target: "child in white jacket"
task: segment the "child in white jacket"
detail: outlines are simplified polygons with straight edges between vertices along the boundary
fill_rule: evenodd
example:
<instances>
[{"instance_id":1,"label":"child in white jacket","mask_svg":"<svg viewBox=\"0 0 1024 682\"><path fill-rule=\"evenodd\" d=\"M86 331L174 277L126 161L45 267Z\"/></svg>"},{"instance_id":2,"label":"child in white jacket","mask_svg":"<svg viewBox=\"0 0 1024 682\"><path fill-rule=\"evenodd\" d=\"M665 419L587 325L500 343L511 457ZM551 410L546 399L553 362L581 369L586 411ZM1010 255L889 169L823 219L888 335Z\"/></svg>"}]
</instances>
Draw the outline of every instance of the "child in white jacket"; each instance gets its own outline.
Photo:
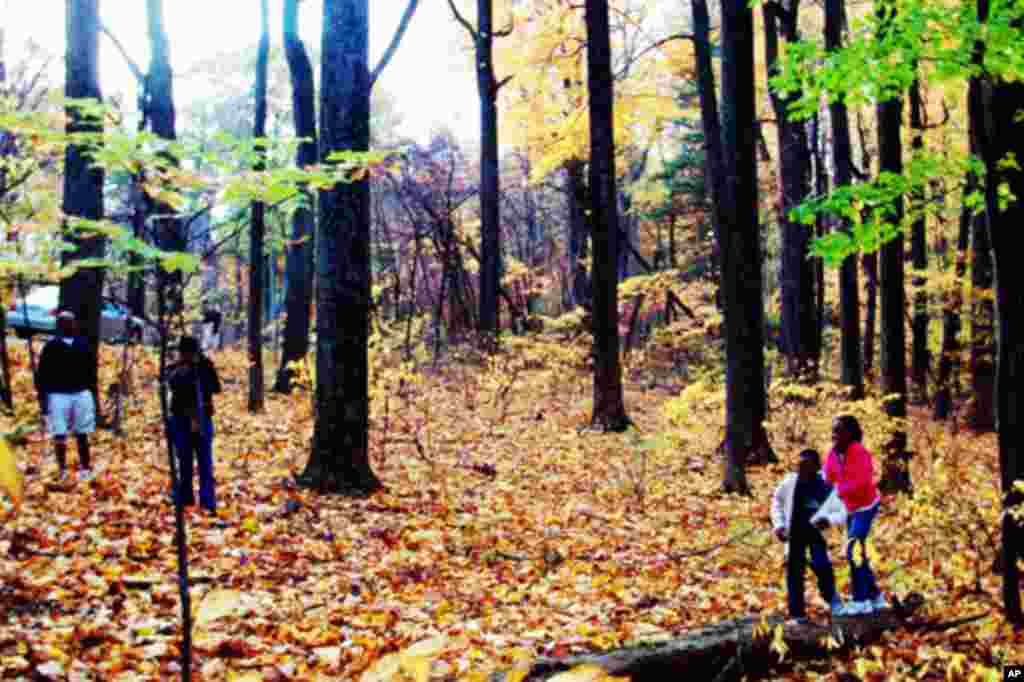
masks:
<instances>
[{"instance_id":1,"label":"child in white jacket","mask_svg":"<svg viewBox=\"0 0 1024 682\"><path fill-rule=\"evenodd\" d=\"M823 522L832 525L845 524L847 513L845 507L832 487L821 475L820 455L817 451L809 449L800 453L797 473L788 474L778 486L773 496L771 515L774 531L779 540L787 543L787 593L789 616L800 621L805 618L804 575L809 549L811 558L810 565L816 575L821 595L834 611L843 605L836 590L834 574L825 539L816 526Z\"/></svg>"}]
</instances>

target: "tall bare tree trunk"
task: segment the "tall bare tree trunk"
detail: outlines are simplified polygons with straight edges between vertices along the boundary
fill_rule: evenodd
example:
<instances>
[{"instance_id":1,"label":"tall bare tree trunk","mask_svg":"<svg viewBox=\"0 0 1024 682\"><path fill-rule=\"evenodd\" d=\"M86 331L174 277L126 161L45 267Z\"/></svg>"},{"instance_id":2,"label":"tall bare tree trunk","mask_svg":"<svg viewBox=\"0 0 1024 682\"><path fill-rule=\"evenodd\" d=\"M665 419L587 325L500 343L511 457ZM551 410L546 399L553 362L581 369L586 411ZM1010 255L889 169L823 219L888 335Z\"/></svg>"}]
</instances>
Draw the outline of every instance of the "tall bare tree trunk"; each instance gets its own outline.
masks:
<instances>
[{"instance_id":1,"label":"tall bare tree trunk","mask_svg":"<svg viewBox=\"0 0 1024 682\"><path fill-rule=\"evenodd\" d=\"M971 397L968 413L968 424L977 432L991 432L996 427L995 398L996 371L994 354L995 346L995 308L991 296L994 279L989 223L994 217L987 210L984 215L976 216L973 225L971 244L971 326L969 364L971 380ZM987 111L984 90L985 85L978 76L968 80L968 112L971 154L985 154L984 140ZM983 46L977 45L973 60L979 67L983 61ZM986 192L991 182L986 178Z\"/></svg>"},{"instance_id":2,"label":"tall bare tree trunk","mask_svg":"<svg viewBox=\"0 0 1024 682\"><path fill-rule=\"evenodd\" d=\"M248 353L249 361L249 385L248 408L250 413L262 412L264 407L264 372L262 352L264 291L266 270L264 260L265 206L264 202L254 202L251 207L250 246ZM258 48L256 68L254 138L258 141L266 137L268 62L269 58L269 11L266 0L261 0L261 35ZM264 148L258 148L254 171L262 172L266 165L266 154Z\"/></svg>"},{"instance_id":3,"label":"tall bare tree trunk","mask_svg":"<svg viewBox=\"0 0 1024 682\"><path fill-rule=\"evenodd\" d=\"M316 412L311 453L298 482L322 490L366 496L382 487L369 459L369 365L368 350L371 292L370 247L370 199L368 179L363 178L321 191L318 204ZM419 2L411 0L402 22L379 65L371 73L368 62L369 24L369 0L325 0L321 48L320 135L320 163L336 163L330 157L337 151L368 152L370 139L370 99L372 84L395 50Z\"/></svg>"},{"instance_id":4,"label":"tall bare tree trunk","mask_svg":"<svg viewBox=\"0 0 1024 682\"><path fill-rule=\"evenodd\" d=\"M966 274L966 259L970 241L971 227L975 218L972 208L964 204L961 211L955 265L955 272L957 280L956 288L946 296L944 301L942 346L939 362L934 417L939 420L949 418L953 410L954 389L961 362L961 345L960 341L963 280ZM978 190L978 181L974 173L969 173L966 179L964 193L968 194Z\"/></svg>"},{"instance_id":5,"label":"tall bare tree trunk","mask_svg":"<svg viewBox=\"0 0 1024 682\"><path fill-rule=\"evenodd\" d=\"M163 0L146 0L148 29L151 57L146 83L148 94L147 112L152 132L163 140L176 141L176 114L173 96L173 74L170 63L169 42L166 33L163 14ZM157 217L155 221L158 247L172 251L186 251L189 246L183 223L175 216L172 207L155 201L150 207ZM158 273L159 286L166 291L166 299L171 315L183 310L183 279L180 272L169 273L159 268ZM175 164L178 159L171 159Z\"/></svg>"},{"instance_id":6,"label":"tall bare tree trunk","mask_svg":"<svg viewBox=\"0 0 1024 682\"><path fill-rule=\"evenodd\" d=\"M922 211L913 223L911 230L911 247L914 273L913 284L915 288L912 327L911 375L915 393L914 398L917 403L925 403L928 398L927 392L930 361L928 346L928 328L929 324L928 303L928 295L924 290L927 280L925 273L927 266L927 241L925 213ZM912 85L910 91L910 125L913 130L912 150L915 155L922 154L924 147L924 133L925 129L924 112L921 90L921 83L918 78ZM926 200L926 195L922 192L916 198L917 202L923 205Z\"/></svg>"},{"instance_id":7,"label":"tall bare tree trunk","mask_svg":"<svg viewBox=\"0 0 1024 682\"><path fill-rule=\"evenodd\" d=\"M710 198L712 231L715 236L712 256L715 268L721 271L721 214L723 171L721 122L719 117L716 85L711 55L710 32L710 22L707 0L690 0L693 17L694 47L705 157L705 183ZM675 238L674 225L670 225L671 235L670 257L671 267L675 268ZM721 303L721 290L716 293L716 305Z\"/></svg>"},{"instance_id":8,"label":"tall bare tree trunk","mask_svg":"<svg viewBox=\"0 0 1024 682\"><path fill-rule=\"evenodd\" d=\"M840 362L841 367L840 382L851 389L851 399L858 400L864 395L864 369L865 359L861 350L859 287L858 278L858 260L855 255L845 259L839 271ZM835 168L834 187L848 186L852 181L852 149L847 106L841 99L829 103L829 114L833 145L832 151ZM826 0L825 11L825 44L828 51L838 51L842 46L842 33L845 15L845 0ZM839 228L850 235L850 224L844 220Z\"/></svg>"},{"instance_id":9,"label":"tall bare tree trunk","mask_svg":"<svg viewBox=\"0 0 1024 682\"><path fill-rule=\"evenodd\" d=\"M497 96L502 83L496 81L493 58L494 23L493 0L477 0L477 21L475 27L462 16L453 0L449 0L450 7L456 18L468 32L474 44L481 130L480 206L481 214L481 251L479 279L480 285L478 326L481 334L495 336L500 326L498 303L501 261L500 206L500 187Z\"/></svg>"},{"instance_id":10,"label":"tall bare tree trunk","mask_svg":"<svg viewBox=\"0 0 1024 682\"><path fill-rule=\"evenodd\" d=\"M274 389L286 393L290 391L292 375L290 365L305 358L309 349L310 316L313 288L314 212L306 206L297 209L292 216L292 245L288 250L286 258L287 291L286 312L282 359ZM296 155L296 167L305 168L317 162L317 139L314 82L312 65L305 47L298 35L298 0L286 0L284 8L284 47L291 77L293 118L297 137L301 139Z\"/></svg>"},{"instance_id":11,"label":"tall bare tree trunk","mask_svg":"<svg viewBox=\"0 0 1024 682\"><path fill-rule=\"evenodd\" d=\"M63 210L68 219L64 227L67 240L78 249L61 257L66 266L80 259L102 258L105 250L105 240L77 232L76 218L99 221L104 217L103 194L104 172L93 165L88 155L88 145L72 143L65 151L63 183ZM66 27L67 45L65 95L68 99L102 101L99 79L99 0L66 0ZM78 270L60 285L60 306L74 311L82 334L88 338L92 353L91 387L97 410L97 418L102 420L97 382L97 366L100 337L99 328L101 301L105 269L86 267ZM68 106L67 133L71 135L100 133L103 129L103 119L87 114L77 107Z\"/></svg>"},{"instance_id":12,"label":"tall bare tree trunk","mask_svg":"<svg viewBox=\"0 0 1024 682\"><path fill-rule=\"evenodd\" d=\"M772 89L770 97L777 120L778 139L779 189L778 220L782 236L781 255L781 301L782 353L786 356L788 371L793 375L802 375L816 368L818 357L814 262L808 257L811 237L811 227L798 220L790 219L790 212L802 203L810 193L811 171L810 147L805 123L790 119L789 106L802 96L798 91L784 96ZM780 33L786 44L798 40L798 18L799 0L791 0L784 9L778 2L763 4L765 27L765 59L770 76L778 71Z\"/></svg>"},{"instance_id":13,"label":"tall bare tree trunk","mask_svg":"<svg viewBox=\"0 0 1024 682\"><path fill-rule=\"evenodd\" d=\"M1021 457L1024 411L1019 392L1024 376L1024 326L1022 322L1020 293L1024 287L1024 271L1018 263L1019 243L1016 236L1024 217L1024 173L1018 168L1010 168L1000 163L1006 156L1021 158L1024 154L1024 145L1019 114L1024 106L1024 84L994 78L983 82L974 79L976 105L982 105L971 123L985 123L974 130L986 171L985 191L986 223L993 262L998 336L994 399L998 436L1001 491L1003 495L1003 512L1001 516L1001 547L1003 570L1002 596L1005 616L1009 622L1024 626L1018 562L1022 555L1023 527L1008 510L1024 502L1024 495L1019 487L1024 479ZM979 0L977 12L980 23L988 23L989 0ZM999 188L1005 182L1014 199L1001 208ZM1010 25L1016 30L1021 30L1022 22L1018 18ZM981 45L975 48L975 57L980 59Z\"/></svg>"},{"instance_id":14,"label":"tall bare tree trunk","mask_svg":"<svg viewBox=\"0 0 1024 682\"><path fill-rule=\"evenodd\" d=\"M764 354L764 324L761 241L758 211L757 148L754 60L753 16L746 0L722 0L723 160L723 180L720 210L723 310L726 352L726 429L724 487L727 492L750 493L744 469L757 452L768 448L763 422L767 415Z\"/></svg>"},{"instance_id":15,"label":"tall bare tree trunk","mask_svg":"<svg viewBox=\"0 0 1024 682\"><path fill-rule=\"evenodd\" d=\"M904 239L901 232L882 246L880 256L880 309L881 332L880 373L883 396L896 396L885 403L886 415L900 419L906 416L907 385L906 378L904 250ZM879 163L880 172L888 172L900 175L903 171L901 131L902 121L902 101L896 97L877 104ZM882 487L889 490L910 490L909 471L906 466L907 434L899 429L886 445L881 482ZM881 23L881 36L887 35L895 9L880 1L877 12ZM903 218L903 198L899 197L894 202L893 214L889 219L898 226Z\"/></svg>"},{"instance_id":16,"label":"tall bare tree trunk","mask_svg":"<svg viewBox=\"0 0 1024 682\"><path fill-rule=\"evenodd\" d=\"M615 95L612 75L608 0L585 0L588 44L587 59L591 154L589 173L590 205L594 254L593 273L593 314L594 372L592 425L604 431L624 431L630 423L624 405L618 324L618 272L620 235L616 185L613 104Z\"/></svg>"}]
</instances>

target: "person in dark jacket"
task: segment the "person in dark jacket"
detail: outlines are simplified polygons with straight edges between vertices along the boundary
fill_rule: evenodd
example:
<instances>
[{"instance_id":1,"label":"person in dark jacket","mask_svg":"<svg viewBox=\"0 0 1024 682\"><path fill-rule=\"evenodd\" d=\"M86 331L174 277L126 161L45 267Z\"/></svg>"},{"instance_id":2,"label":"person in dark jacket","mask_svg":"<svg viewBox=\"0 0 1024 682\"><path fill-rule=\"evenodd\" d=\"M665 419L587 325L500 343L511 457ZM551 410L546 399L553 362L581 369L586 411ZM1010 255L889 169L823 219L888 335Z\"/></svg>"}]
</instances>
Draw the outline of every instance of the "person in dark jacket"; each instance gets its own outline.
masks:
<instances>
[{"instance_id":1,"label":"person in dark jacket","mask_svg":"<svg viewBox=\"0 0 1024 682\"><path fill-rule=\"evenodd\" d=\"M194 461L198 461L200 505L211 513L216 512L216 502L212 455L214 405L212 396L221 392L222 388L216 369L210 360L200 352L199 342L193 337L183 336L178 346L179 362L168 369L167 380L171 391L170 422L169 426L172 440L179 462L179 488L176 492L185 506L195 505L193 481Z\"/></svg>"},{"instance_id":2,"label":"person in dark jacket","mask_svg":"<svg viewBox=\"0 0 1024 682\"><path fill-rule=\"evenodd\" d=\"M787 596L790 617L799 621L805 619L804 577L808 551L811 558L810 565L817 578L821 595L830 606L835 616L844 607L837 593L833 568L828 555L828 546L819 528L843 524L846 519L846 509L831 485L821 475L820 454L811 448L800 452L797 471L784 478L774 493L771 514L775 533L780 541L788 542L786 572Z\"/></svg>"},{"instance_id":3,"label":"person in dark jacket","mask_svg":"<svg viewBox=\"0 0 1024 682\"><path fill-rule=\"evenodd\" d=\"M96 383L96 368L88 341L85 337L76 334L75 315L68 310L59 311L56 322L57 334L46 343L41 353L35 379L37 392L42 414L46 420L48 433L53 440L59 471L59 478L63 483L67 478L66 455L68 433L74 433L77 442L80 475L83 480L91 480L93 476L91 465L89 435L95 431L96 417L95 399L92 391Z\"/></svg>"}]
</instances>

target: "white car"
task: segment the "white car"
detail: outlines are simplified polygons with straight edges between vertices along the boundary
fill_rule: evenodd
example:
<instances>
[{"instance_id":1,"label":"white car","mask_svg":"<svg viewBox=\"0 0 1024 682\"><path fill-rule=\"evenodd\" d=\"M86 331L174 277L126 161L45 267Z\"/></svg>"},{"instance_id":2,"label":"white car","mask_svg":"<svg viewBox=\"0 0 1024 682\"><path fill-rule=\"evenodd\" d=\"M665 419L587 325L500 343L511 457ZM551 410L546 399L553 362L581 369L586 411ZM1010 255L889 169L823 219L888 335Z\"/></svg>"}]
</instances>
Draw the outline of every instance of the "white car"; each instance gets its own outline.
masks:
<instances>
[{"instance_id":1,"label":"white car","mask_svg":"<svg viewBox=\"0 0 1024 682\"><path fill-rule=\"evenodd\" d=\"M35 289L24 297L17 295L7 311L7 324L20 338L27 338L37 333L51 335L55 333L59 299L59 286L44 286ZM137 317L131 316L125 308L109 301L103 301L100 320L100 339L107 342L125 341L129 338L140 339L143 327L143 321Z\"/></svg>"}]
</instances>

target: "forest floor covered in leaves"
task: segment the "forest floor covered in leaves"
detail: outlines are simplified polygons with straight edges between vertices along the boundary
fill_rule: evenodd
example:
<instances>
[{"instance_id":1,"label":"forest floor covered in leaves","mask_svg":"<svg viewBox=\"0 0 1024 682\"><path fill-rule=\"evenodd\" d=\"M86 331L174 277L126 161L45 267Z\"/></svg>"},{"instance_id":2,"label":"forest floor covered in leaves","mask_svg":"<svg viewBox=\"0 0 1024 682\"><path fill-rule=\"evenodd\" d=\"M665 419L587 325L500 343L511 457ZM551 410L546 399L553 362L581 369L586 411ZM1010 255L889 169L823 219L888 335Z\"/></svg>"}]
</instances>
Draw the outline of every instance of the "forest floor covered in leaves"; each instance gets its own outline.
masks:
<instances>
[{"instance_id":1,"label":"forest floor covered in leaves","mask_svg":"<svg viewBox=\"0 0 1024 682\"><path fill-rule=\"evenodd\" d=\"M848 409L825 388L773 388L771 433L780 464L750 469L751 498L721 495L722 410L711 396L689 395L686 419L704 428L680 428L676 400L685 382L655 378L634 360L629 368L625 404L638 429L617 436L589 432L591 376L562 356L566 344L536 341L530 354L511 349L494 360L452 361L420 374L399 366L374 382L372 463L387 489L366 500L320 495L295 487L294 474L304 466L312 427L309 393L269 396L265 414L246 414L245 354L225 351L213 355L226 382L216 420L215 462L220 510L217 518L192 513L188 529L195 625L196 679L283 680L348 679L473 679L541 657L607 649L633 642L665 640L692 628L739 616L785 613L783 546L773 538L768 519L772 489L804 446L827 451L831 416ZM173 679L180 637L173 506L168 501L168 466L155 384L156 359L138 350L123 437L100 431L94 440L95 481L53 490L55 467L49 445L35 432L16 451L26 481L26 500L16 512L0 501L0 678L130 680ZM916 411L910 420L915 496L886 498L875 527L872 557L883 589L898 596L915 590L925 596L929 616L938 621L985 613L988 617L952 630L929 633L889 632L878 645L828 661L777 668L778 679L833 679L844 670L871 679L993 679L1004 662L1024 662L1024 634L1007 628L999 611L999 576L994 575L998 502L995 440L937 424ZM36 412L24 345L12 346L18 414L0 430L9 431ZM827 535L842 592L848 591L841 530ZM828 617L808 575L810 616L823 622ZM109 348L103 357L108 380L121 356ZM869 449L878 447L870 421L863 420Z\"/></svg>"}]
</instances>

